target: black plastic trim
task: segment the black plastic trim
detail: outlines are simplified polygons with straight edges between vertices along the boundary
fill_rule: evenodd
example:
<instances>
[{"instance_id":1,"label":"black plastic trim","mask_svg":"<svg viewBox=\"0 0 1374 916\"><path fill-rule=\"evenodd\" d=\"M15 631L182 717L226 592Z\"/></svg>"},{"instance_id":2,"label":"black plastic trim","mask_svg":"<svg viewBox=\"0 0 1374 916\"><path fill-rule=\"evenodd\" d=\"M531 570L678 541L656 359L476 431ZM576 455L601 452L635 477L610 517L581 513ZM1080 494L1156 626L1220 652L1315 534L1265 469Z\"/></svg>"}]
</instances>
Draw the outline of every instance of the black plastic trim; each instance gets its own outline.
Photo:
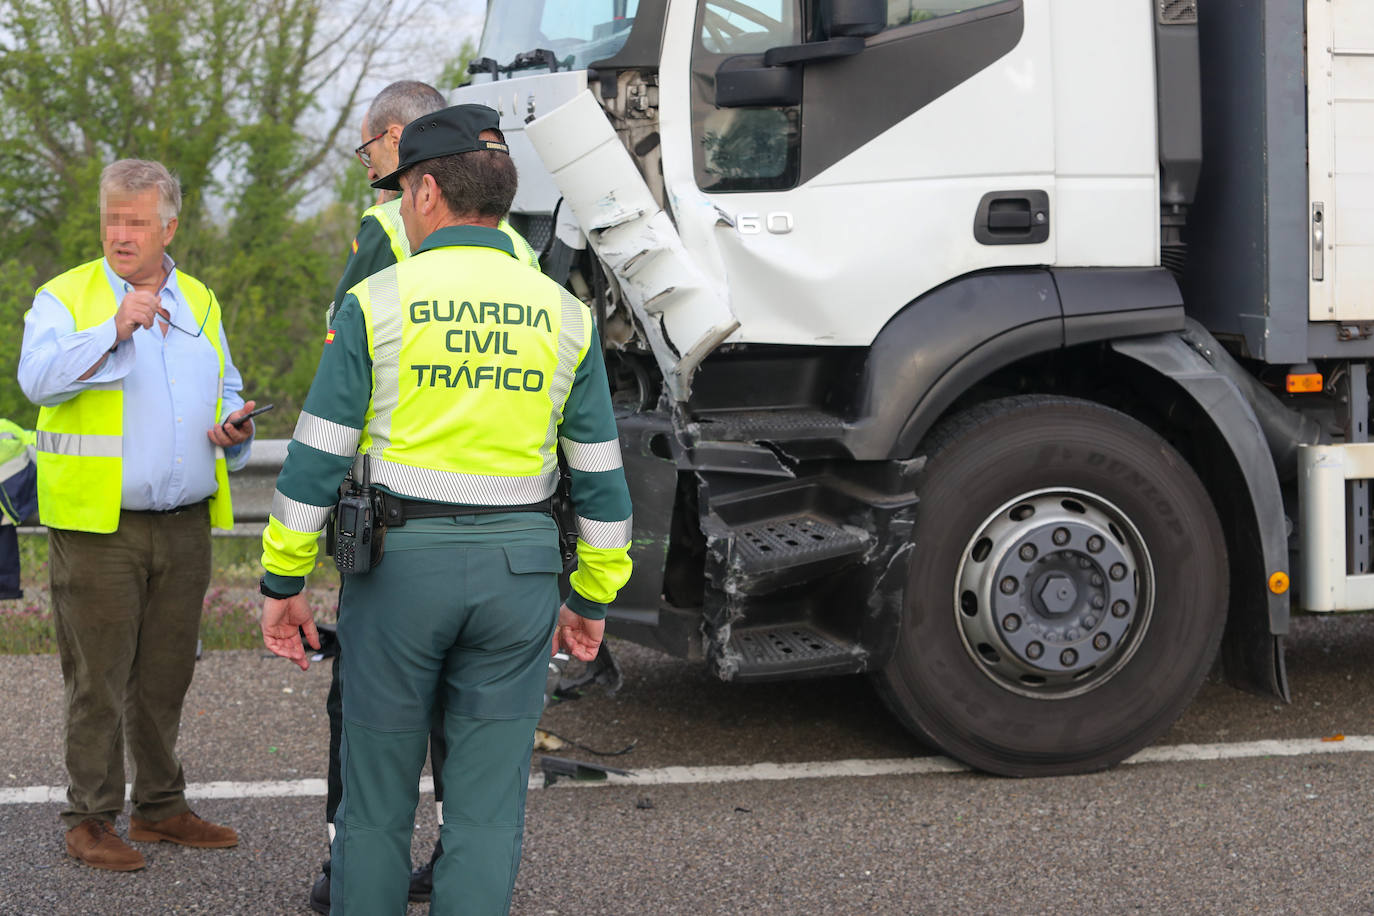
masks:
<instances>
[{"instance_id":1,"label":"black plastic trim","mask_svg":"<svg viewBox=\"0 0 1374 916\"><path fill-rule=\"evenodd\" d=\"M986 272L958 278L915 300L892 318L872 342L857 395L856 419L846 441L853 456L862 461L912 457L922 435L949 404L971 384L996 369L1036 353L1058 349L1063 343L1063 324L1058 292L1050 271L1041 269Z\"/></svg>"}]
</instances>

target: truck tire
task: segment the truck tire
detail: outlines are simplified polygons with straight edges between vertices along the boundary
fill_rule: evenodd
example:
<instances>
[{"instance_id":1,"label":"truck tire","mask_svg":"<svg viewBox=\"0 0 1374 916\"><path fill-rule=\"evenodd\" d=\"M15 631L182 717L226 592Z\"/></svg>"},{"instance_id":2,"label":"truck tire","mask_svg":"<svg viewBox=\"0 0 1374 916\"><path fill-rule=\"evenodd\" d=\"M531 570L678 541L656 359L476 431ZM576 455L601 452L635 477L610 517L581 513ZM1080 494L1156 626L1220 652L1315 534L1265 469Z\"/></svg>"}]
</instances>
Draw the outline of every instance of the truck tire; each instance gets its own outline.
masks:
<instances>
[{"instance_id":1,"label":"truck tire","mask_svg":"<svg viewBox=\"0 0 1374 916\"><path fill-rule=\"evenodd\" d=\"M981 770L1011 776L1042 776L1089 772L1112 766L1158 738L1186 708L1212 666L1224 628L1227 602L1227 553L1223 533L1207 491L1183 458L1155 432L1125 414L1091 402L1055 396L1020 396L988 402L942 423L929 438L900 629L893 659L875 676L879 692L900 721L951 756Z\"/></svg>"}]
</instances>

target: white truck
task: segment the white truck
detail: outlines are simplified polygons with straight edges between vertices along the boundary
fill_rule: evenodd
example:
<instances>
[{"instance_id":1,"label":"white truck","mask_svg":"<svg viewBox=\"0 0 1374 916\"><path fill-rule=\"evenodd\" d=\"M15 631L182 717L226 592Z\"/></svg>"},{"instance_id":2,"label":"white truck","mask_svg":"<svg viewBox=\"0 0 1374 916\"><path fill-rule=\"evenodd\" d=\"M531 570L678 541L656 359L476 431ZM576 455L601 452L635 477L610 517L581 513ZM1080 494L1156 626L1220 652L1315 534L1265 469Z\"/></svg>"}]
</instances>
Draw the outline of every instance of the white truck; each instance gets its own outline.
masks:
<instances>
[{"instance_id":1,"label":"white truck","mask_svg":"<svg viewBox=\"0 0 1374 916\"><path fill-rule=\"evenodd\" d=\"M593 305L609 364L635 510L634 577L610 611L611 632L705 664L727 681L867 673L900 722L955 758L996 774L1047 775L1103 769L1153 741L1179 716L1217 660L1232 684L1287 698L1282 641L1293 613L1374 609L1369 536L1369 366L1374 357L1374 3L1353 0L491 0L472 80L452 97L497 107L522 179L512 219L529 233L547 271Z\"/></svg>"}]
</instances>

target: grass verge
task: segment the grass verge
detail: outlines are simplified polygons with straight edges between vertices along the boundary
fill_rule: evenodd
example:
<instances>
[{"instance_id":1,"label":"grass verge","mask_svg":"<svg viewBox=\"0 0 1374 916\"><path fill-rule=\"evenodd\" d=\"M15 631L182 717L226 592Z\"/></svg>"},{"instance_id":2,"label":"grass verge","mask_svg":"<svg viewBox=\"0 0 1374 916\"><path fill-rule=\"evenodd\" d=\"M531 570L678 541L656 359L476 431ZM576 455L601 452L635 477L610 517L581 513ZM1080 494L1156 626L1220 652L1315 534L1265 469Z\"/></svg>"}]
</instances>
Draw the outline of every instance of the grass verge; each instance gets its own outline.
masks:
<instances>
[{"instance_id":1,"label":"grass verge","mask_svg":"<svg viewBox=\"0 0 1374 916\"><path fill-rule=\"evenodd\" d=\"M260 624L262 599L257 590L261 544L254 538L216 537L212 539L212 579L204 601L201 623L201 641L205 650L254 648L262 646ZM22 599L0 601L0 654L40 654L57 652L48 581L48 544L46 535L19 535ZM332 623L336 620L337 575L319 563L308 595L317 622Z\"/></svg>"}]
</instances>

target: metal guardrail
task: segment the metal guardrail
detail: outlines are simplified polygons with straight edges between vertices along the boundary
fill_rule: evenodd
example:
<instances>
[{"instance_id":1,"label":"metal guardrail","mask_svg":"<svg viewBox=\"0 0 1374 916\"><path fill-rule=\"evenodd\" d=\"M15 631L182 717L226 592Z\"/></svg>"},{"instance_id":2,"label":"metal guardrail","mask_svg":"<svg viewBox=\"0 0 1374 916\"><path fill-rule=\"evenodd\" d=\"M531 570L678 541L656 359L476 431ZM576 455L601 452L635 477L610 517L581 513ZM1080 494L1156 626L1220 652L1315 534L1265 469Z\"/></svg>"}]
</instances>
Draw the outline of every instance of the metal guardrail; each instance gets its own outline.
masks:
<instances>
[{"instance_id":1,"label":"metal guardrail","mask_svg":"<svg viewBox=\"0 0 1374 916\"><path fill-rule=\"evenodd\" d=\"M236 525L232 531L214 531L215 535L241 537L260 537L269 517L276 480L287 455L288 439L254 439L248 463L243 468L230 474L230 484ZM41 533L46 530L33 519L19 529L20 533Z\"/></svg>"}]
</instances>

